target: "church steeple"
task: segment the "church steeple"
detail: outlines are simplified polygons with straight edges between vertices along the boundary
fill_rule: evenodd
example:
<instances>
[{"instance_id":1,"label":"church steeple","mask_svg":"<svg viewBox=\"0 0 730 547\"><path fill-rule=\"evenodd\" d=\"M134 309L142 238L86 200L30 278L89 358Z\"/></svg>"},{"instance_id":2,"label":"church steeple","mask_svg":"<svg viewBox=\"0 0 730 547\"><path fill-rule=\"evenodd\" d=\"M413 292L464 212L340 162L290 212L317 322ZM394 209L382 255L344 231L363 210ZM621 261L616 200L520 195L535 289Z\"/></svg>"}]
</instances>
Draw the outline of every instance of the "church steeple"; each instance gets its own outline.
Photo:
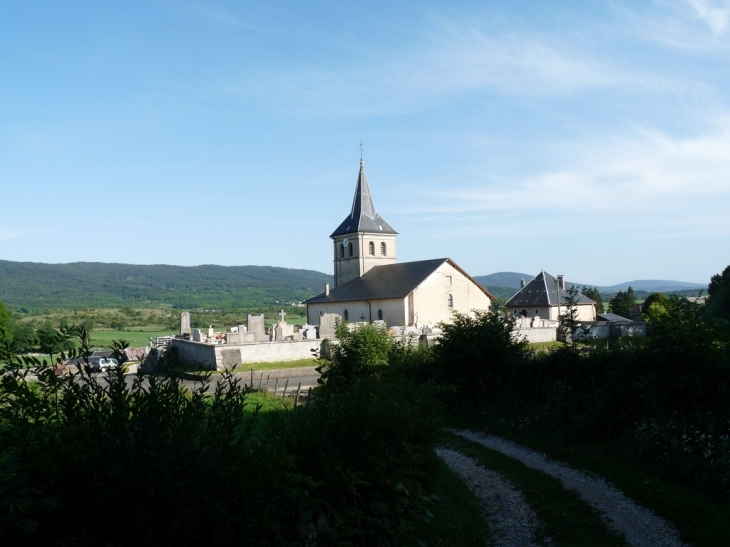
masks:
<instances>
[{"instance_id":1,"label":"church steeple","mask_svg":"<svg viewBox=\"0 0 730 547\"><path fill-rule=\"evenodd\" d=\"M351 212L331 235L334 245L335 287L362 275L374 266L396 263L395 240L398 233L376 212L363 161L361 156L359 173L352 205Z\"/></svg>"},{"instance_id":2,"label":"church steeple","mask_svg":"<svg viewBox=\"0 0 730 547\"><path fill-rule=\"evenodd\" d=\"M354 197L350 214L329 237L333 238L342 235L360 232L377 233L398 234L376 211L365 171L363 160L361 158L359 173Z\"/></svg>"}]
</instances>

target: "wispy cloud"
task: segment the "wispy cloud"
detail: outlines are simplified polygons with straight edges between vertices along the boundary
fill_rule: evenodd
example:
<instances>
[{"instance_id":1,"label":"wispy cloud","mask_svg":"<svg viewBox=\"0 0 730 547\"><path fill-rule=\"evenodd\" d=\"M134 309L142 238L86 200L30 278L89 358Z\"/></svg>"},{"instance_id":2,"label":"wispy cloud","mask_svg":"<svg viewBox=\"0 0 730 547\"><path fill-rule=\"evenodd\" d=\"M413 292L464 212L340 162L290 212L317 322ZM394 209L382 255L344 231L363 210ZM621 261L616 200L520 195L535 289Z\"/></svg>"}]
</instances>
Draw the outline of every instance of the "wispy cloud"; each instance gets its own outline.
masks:
<instances>
[{"instance_id":1,"label":"wispy cloud","mask_svg":"<svg viewBox=\"0 0 730 547\"><path fill-rule=\"evenodd\" d=\"M695 137L675 138L655 130L637 129L632 135L609 142L596 142L589 144L571 143L572 156L566 156L564 169L536 174L521 180L508 179L481 181L481 187L431 193L433 205L411 209L410 213L417 216L439 214L455 217L469 213L499 211L564 211L574 213L586 212L587 206L594 213L613 214L617 217L660 213L700 218L712 218L715 203L726 203L730 196L730 117L718 121L713 132ZM703 221L701 230L708 228Z\"/></svg>"},{"instance_id":2,"label":"wispy cloud","mask_svg":"<svg viewBox=\"0 0 730 547\"><path fill-rule=\"evenodd\" d=\"M574 94L584 90L631 83L634 88L649 85L645 76L620 69L610 61L596 58L575 48L570 49L524 34L483 30L472 25L461 25L444 22L425 33L405 51L384 50L377 58L361 58L338 67L315 66L293 71L262 71L244 81L227 86L226 91L255 97L259 100L275 102L278 107L294 113L342 116L384 114L411 112L454 98L477 92L529 97Z\"/></svg>"},{"instance_id":3,"label":"wispy cloud","mask_svg":"<svg viewBox=\"0 0 730 547\"><path fill-rule=\"evenodd\" d=\"M707 25L715 36L719 36L725 33L730 19L730 0L686 0L694 11L697 17Z\"/></svg>"},{"instance_id":4,"label":"wispy cloud","mask_svg":"<svg viewBox=\"0 0 730 547\"><path fill-rule=\"evenodd\" d=\"M636 34L645 40L674 50L688 52L726 52L730 47L730 35L728 31L730 22L730 0L687 0L679 1L655 0L654 5L639 11L633 3L626 7L615 5L616 10L623 14L627 22L631 24Z\"/></svg>"},{"instance_id":5,"label":"wispy cloud","mask_svg":"<svg viewBox=\"0 0 730 547\"><path fill-rule=\"evenodd\" d=\"M230 11L218 7L207 5L196 5L191 8L193 14L207 21L215 24L238 27L258 32L263 32L262 28L258 27L247 20Z\"/></svg>"}]
</instances>

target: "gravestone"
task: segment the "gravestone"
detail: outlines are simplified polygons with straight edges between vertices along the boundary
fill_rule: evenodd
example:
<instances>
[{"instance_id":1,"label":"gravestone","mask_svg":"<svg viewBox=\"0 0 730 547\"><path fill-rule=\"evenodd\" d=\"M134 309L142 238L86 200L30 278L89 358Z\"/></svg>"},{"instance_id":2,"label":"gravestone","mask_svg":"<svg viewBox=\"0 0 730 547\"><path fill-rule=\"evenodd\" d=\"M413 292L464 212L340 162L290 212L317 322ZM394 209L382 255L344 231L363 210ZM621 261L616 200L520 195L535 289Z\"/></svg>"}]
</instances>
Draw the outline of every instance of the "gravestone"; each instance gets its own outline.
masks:
<instances>
[{"instance_id":1,"label":"gravestone","mask_svg":"<svg viewBox=\"0 0 730 547\"><path fill-rule=\"evenodd\" d=\"M221 351L221 358L222 364L225 369L232 369L241 364L241 354L240 350L236 349L226 349Z\"/></svg>"},{"instance_id":2,"label":"gravestone","mask_svg":"<svg viewBox=\"0 0 730 547\"><path fill-rule=\"evenodd\" d=\"M263 342L266 338L266 331L264 319L264 314L257 315L253 315L249 314L247 317L247 331L255 333L255 342Z\"/></svg>"},{"instance_id":3,"label":"gravestone","mask_svg":"<svg viewBox=\"0 0 730 547\"><path fill-rule=\"evenodd\" d=\"M186 311L181 313L180 334L191 334L190 313Z\"/></svg>"},{"instance_id":4,"label":"gravestone","mask_svg":"<svg viewBox=\"0 0 730 547\"><path fill-rule=\"evenodd\" d=\"M208 331L208 338L213 338L215 334L212 325L210 325Z\"/></svg>"},{"instance_id":5,"label":"gravestone","mask_svg":"<svg viewBox=\"0 0 730 547\"><path fill-rule=\"evenodd\" d=\"M202 342L202 334L201 330L196 328L197 329L193 329L192 336L193 341L200 342Z\"/></svg>"},{"instance_id":6,"label":"gravestone","mask_svg":"<svg viewBox=\"0 0 730 547\"><path fill-rule=\"evenodd\" d=\"M335 334L336 323L340 320L339 314L325 313L320 316L320 320L319 331L320 338L333 337Z\"/></svg>"}]
</instances>

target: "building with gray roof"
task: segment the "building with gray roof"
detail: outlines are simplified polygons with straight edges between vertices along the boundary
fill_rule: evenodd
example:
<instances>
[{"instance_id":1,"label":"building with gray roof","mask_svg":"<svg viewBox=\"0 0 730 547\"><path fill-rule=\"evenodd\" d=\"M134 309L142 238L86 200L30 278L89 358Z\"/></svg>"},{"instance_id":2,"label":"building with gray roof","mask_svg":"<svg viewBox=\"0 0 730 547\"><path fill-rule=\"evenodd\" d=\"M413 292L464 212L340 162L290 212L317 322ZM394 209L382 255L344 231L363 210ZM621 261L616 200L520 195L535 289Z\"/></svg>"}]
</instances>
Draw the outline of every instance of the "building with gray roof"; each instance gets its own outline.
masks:
<instances>
[{"instance_id":1,"label":"building with gray roof","mask_svg":"<svg viewBox=\"0 0 730 547\"><path fill-rule=\"evenodd\" d=\"M528 283L523 285L519 291L511 298L505 304L508 313L516 316L533 317L557 321L566 310L566 299L568 294L563 275L555 277L544 271L542 271ZM596 321L596 302L579 292L574 301L578 314L576 319L580 321Z\"/></svg>"}]
</instances>

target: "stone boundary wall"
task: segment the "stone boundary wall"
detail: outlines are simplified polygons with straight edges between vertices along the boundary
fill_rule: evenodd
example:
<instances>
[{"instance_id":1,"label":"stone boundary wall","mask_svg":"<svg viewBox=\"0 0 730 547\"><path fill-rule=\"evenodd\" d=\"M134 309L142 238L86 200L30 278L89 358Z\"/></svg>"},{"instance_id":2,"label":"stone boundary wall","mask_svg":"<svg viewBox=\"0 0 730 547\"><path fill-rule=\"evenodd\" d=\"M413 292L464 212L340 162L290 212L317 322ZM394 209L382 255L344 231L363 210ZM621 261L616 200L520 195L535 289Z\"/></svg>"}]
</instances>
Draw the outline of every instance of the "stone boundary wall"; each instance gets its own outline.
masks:
<instances>
[{"instance_id":1,"label":"stone boundary wall","mask_svg":"<svg viewBox=\"0 0 730 547\"><path fill-rule=\"evenodd\" d=\"M557 340L557 327L537 327L539 328L520 329L516 329L513 331L516 336L525 338L530 343L552 342Z\"/></svg>"},{"instance_id":2,"label":"stone boundary wall","mask_svg":"<svg viewBox=\"0 0 730 547\"><path fill-rule=\"evenodd\" d=\"M313 357L312 350L321 351L321 340L310 340L279 342L265 342L242 344L209 344L181 339L174 339L169 346L176 351L179 362L186 366L198 366L213 370L224 370L228 367L246 363L293 361Z\"/></svg>"}]
</instances>

